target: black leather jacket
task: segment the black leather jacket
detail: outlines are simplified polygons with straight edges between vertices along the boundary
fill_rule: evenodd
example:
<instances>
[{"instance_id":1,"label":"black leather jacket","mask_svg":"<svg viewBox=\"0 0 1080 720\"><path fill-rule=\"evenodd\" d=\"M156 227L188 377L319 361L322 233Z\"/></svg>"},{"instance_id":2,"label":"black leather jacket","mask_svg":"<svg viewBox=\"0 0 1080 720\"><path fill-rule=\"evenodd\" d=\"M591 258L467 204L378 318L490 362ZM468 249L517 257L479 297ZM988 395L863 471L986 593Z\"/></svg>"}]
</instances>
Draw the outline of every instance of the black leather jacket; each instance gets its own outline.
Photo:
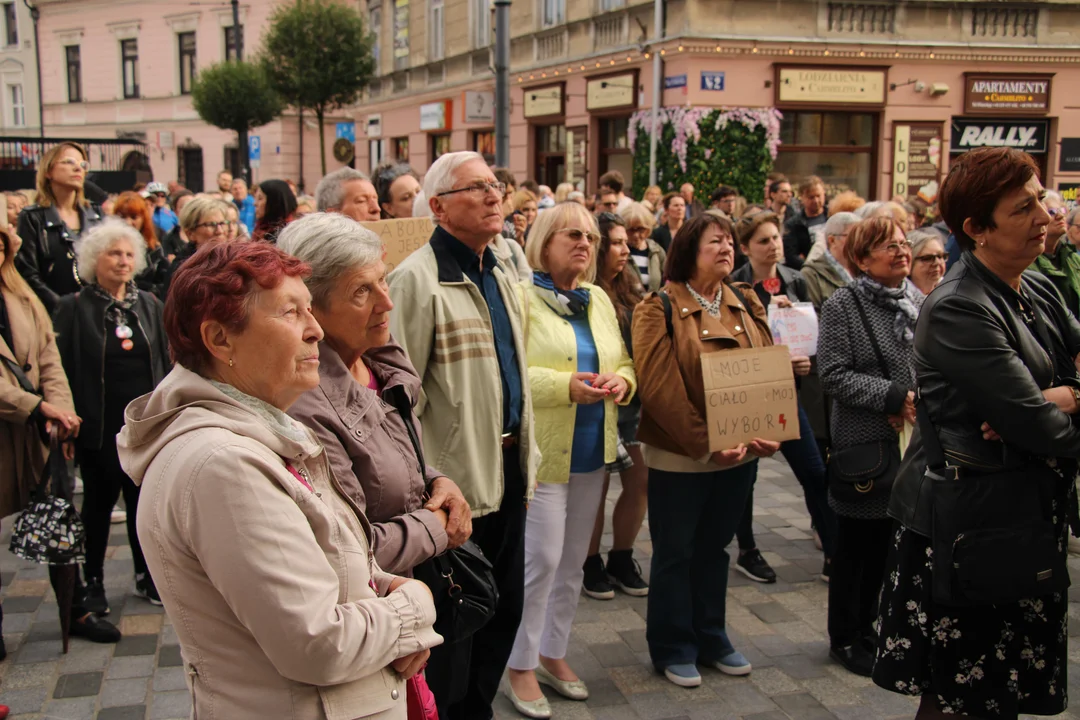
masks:
<instances>
[{"instance_id":1,"label":"black leather jacket","mask_svg":"<svg viewBox=\"0 0 1080 720\"><path fill-rule=\"evenodd\" d=\"M1052 360L1021 317L1022 296L993 274L967 250L925 302L915 331L915 363L920 396L950 464L967 471L988 472L1020 468L1036 457L1080 458L1080 428L1041 393L1056 383L1080 387L1073 360L1080 351L1080 324L1064 307L1054 286L1040 274L1026 271L1020 281L1025 294L1039 310L1056 351ZM899 472L891 498L890 515L918 533L930 536L929 482L924 484L925 463L920 432L916 431ZM1001 442L984 440L980 427L986 421L1002 438Z\"/></svg>"},{"instance_id":2,"label":"black leather jacket","mask_svg":"<svg viewBox=\"0 0 1080 720\"><path fill-rule=\"evenodd\" d=\"M93 292L80 292L60 299L54 321L58 347L63 365L70 383L76 409L83 421L76 443L81 448L95 450L102 447L105 406L104 368L107 301ZM144 334L150 348L153 385L157 385L171 369L168 347L163 320L163 303L150 292L139 291L133 310L136 316L134 332Z\"/></svg>"},{"instance_id":3,"label":"black leather jacket","mask_svg":"<svg viewBox=\"0 0 1080 720\"><path fill-rule=\"evenodd\" d=\"M60 297L77 292L83 286L77 272L74 245L76 238L101 222L103 217L101 207L92 203L80 209L81 229L78 235L71 233L61 218L55 207L30 206L21 212L18 219L17 232L23 243L15 261L17 269L38 296L50 314L55 314Z\"/></svg>"}]
</instances>

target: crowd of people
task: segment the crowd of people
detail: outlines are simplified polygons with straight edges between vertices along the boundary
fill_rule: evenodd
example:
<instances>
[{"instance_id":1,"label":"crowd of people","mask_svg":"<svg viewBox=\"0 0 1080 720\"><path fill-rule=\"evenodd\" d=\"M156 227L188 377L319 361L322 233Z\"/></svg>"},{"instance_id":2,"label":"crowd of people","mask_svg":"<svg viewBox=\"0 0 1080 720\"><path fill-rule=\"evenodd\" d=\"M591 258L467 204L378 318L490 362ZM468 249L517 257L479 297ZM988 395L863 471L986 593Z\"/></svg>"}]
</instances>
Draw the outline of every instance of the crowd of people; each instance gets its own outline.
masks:
<instances>
[{"instance_id":1,"label":"crowd of people","mask_svg":"<svg viewBox=\"0 0 1080 720\"><path fill-rule=\"evenodd\" d=\"M590 690L566 658L578 597L648 596L646 641L654 668L676 686L698 687L703 666L741 677L753 669L727 631L728 544L737 541L734 569L759 583L775 583L778 575L755 545L752 521L758 460L781 452L803 489L827 584L830 657L890 691L922 697L917 717L1005 718L1062 712L1066 704L1067 533L1080 530L1075 487L1080 436L1070 417L1080 411L1080 217L1041 185L1031 157L1012 149L980 149L954 159L935 206L870 201L816 178L769 177L761 204L724 185L705 195L688 182L671 192L649 186L635 202L620 172L605 173L591 197L571 185L539 186L466 151L442 155L422 176L403 163L385 163L370 176L348 167L327 174L309 198L284 179L248 185L223 170L211 194L157 183L115 196L91 197L86 151L76 143L60 143L42 156L34 199L8 194L8 227L0 233L0 448L15 459L0 472L3 515L24 511L47 466L48 438L56 436L82 476L85 554L72 608L72 634L97 642L119 642L104 587L104 560L115 503L123 495L136 594L173 614L196 712L228 717L407 717L406 699L430 700L441 720L485 720L500 689L526 718L552 717L543 686L571 700L587 700ZM761 437L721 450L710 444L702 356L775 344L769 312L811 306L820 328L816 353L790 355L798 396L798 438L781 442ZM388 273L381 241L360 222L422 216L434 222L432 238ZM463 563L449 593L483 588L472 616L418 578L451 556ZM610 475L621 478L607 558L600 553ZM633 554L647 512L653 549L647 574ZM987 590L993 572L1009 577L1008 588Z\"/></svg>"}]
</instances>

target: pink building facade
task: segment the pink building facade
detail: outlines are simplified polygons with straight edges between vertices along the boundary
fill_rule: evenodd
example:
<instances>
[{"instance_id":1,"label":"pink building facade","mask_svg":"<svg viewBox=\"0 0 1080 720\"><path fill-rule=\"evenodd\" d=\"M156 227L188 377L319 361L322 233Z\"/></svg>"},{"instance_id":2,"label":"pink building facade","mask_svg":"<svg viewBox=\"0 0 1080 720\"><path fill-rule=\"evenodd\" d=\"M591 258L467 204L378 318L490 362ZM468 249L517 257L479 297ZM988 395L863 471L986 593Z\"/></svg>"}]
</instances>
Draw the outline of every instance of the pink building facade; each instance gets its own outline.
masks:
<instances>
[{"instance_id":1,"label":"pink building facade","mask_svg":"<svg viewBox=\"0 0 1080 720\"><path fill-rule=\"evenodd\" d=\"M193 190L214 189L218 172L235 165L236 134L205 124L194 110L189 93L192 73L233 56L233 19L229 3L157 3L122 0L108 3L79 0L39 0L44 123L48 137L129 138L143 141L149 146L144 168L157 181L177 180ZM262 147L259 165L252 170L253 179L289 178L312 189L321 176L317 127L313 118L304 117L302 166L300 122L295 112L254 131ZM244 32L244 57L250 56L257 48L277 0L254 0L240 5L240 22ZM327 146L328 170L340 166L330 157L335 122L346 118L328 117Z\"/></svg>"}]
</instances>

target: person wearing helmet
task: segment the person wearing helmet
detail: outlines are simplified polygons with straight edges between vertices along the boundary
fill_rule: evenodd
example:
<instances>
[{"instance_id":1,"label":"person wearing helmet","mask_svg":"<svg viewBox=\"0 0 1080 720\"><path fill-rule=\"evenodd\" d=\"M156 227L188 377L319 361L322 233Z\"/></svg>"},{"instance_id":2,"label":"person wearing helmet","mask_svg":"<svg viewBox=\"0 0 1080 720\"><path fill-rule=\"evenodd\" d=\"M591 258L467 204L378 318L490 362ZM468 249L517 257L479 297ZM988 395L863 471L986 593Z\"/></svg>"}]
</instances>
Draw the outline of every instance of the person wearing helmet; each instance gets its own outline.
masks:
<instances>
[{"instance_id":1,"label":"person wearing helmet","mask_svg":"<svg viewBox=\"0 0 1080 720\"><path fill-rule=\"evenodd\" d=\"M146 188L148 199L153 204L153 220L157 235L160 238L168 234L179 223L176 214L169 208L167 187L162 183L152 182Z\"/></svg>"}]
</instances>

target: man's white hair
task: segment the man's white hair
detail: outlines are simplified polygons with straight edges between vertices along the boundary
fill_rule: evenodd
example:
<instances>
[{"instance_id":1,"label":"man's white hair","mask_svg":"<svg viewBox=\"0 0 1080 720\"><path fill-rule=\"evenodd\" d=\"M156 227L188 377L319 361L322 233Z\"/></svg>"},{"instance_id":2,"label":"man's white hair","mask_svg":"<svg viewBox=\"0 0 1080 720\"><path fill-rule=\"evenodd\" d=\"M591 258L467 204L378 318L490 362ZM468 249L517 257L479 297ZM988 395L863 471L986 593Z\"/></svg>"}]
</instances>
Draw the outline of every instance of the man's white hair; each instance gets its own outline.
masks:
<instances>
[{"instance_id":1,"label":"man's white hair","mask_svg":"<svg viewBox=\"0 0 1080 720\"><path fill-rule=\"evenodd\" d=\"M124 240L130 242L135 255L133 277L144 271L147 265L145 240L140 232L122 220L114 217L106 220L89 231L82 239L77 251L77 260L79 276L88 284L96 283L96 266L101 254L109 249L117 242Z\"/></svg>"},{"instance_id":2,"label":"man's white hair","mask_svg":"<svg viewBox=\"0 0 1080 720\"><path fill-rule=\"evenodd\" d=\"M316 206L317 211L324 212L339 209L342 205L344 197L344 186L349 182L356 180L369 180L368 176L361 172L349 167L344 167L330 173L321 179L315 190Z\"/></svg>"},{"instance_id":3,"label":"man's white hair","mask_svg":"<svg viewBox=\"0 0 1080 720\"><path fill-rule=\"evenodd\" d=\"M432 213L428 201L426 193L421 189L417 194L414 199L412 211L413 211L413 217L431 217Z\"/></svg>"},{"instance_id":4,"label":"man's white hair","mask_svg":"<svg viewBox=\"0 0 1080 720\"><path fill-rule=\"evenodd\" d=\"M424 195L429 199L452 189L455 181L454 175L457 169L466 163L476 160L486 163L480 154L470 151L447 153L439 157L432 165L425 176L423 187Z\"/></svg>"}]
</instances>

